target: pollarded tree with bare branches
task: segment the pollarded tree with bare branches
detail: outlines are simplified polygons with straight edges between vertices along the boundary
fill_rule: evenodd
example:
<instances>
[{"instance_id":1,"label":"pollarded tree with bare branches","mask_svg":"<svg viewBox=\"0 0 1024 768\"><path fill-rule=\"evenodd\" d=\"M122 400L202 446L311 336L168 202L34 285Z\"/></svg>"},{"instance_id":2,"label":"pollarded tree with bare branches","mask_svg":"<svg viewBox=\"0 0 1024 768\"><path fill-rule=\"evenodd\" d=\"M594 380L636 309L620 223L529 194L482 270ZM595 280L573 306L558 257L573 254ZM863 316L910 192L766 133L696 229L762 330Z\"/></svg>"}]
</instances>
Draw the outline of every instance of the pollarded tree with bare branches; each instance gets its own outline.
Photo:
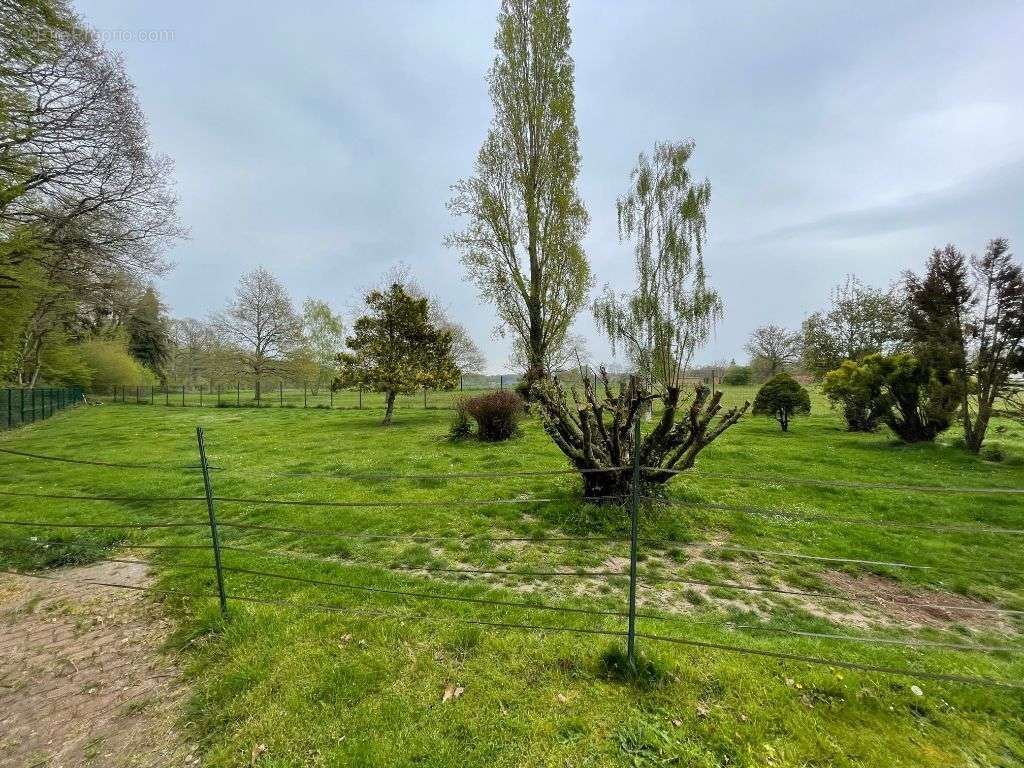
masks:
<instances>
[{"instance_id":1,"label":"pollarded tree with bare branches","mask_svg":"<svg viewBox=\"0 0 1024 768\"><path fill-rule=\"evenodd\" d=\"M641 153L627 194L618 201L620 236L633 241L638 284L632 293L617 296L609 287L593 307L596 319L616 349L622 347L638 372L615 393L604 368L600 369L601 393L588 375L583 375L583 393L554 381L542 381L534 386L546 431L583 476L586 497L597 500L625 495L629 488L634 458L638 456L645 484L665 484L676 472L692 468L699 452L739 420L750 404L723 410L720 392L714 393L698 385L691 394L684 394L687 369L696 350L706 343L723 308L719 296L707 285L703 257L707 207L710 197L710 182L695 183L686 165L694 149L693 141L657 144L652 159ZM655 400L663 406L652 430L636 445L635 426Z\"/></svg>"}]
</instances>

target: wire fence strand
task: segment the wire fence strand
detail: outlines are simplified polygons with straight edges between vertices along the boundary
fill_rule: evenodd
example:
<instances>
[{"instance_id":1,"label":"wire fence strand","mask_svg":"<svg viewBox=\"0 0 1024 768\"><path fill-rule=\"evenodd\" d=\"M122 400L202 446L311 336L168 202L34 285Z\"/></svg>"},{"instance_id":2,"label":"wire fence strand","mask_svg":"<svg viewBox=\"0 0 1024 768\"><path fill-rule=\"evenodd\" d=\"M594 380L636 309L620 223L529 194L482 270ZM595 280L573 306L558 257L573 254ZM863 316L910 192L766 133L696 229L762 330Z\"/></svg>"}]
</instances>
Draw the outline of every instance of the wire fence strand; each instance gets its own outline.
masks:
<instances>
[{"instance_id":1,"label":"wire fence strand","mask_svg":"<svg viewBox=\"0 0 1024 768\"><path fill-rule=\"evenodd\" d=\"M712 650L771 658L853 670L964 684L1024 690L1024 682L1005 680L976 676L969 676L862 663L839 659L817 657L765 649L752 648L723 643L685 638L674 637L638 632L637 637L649 640Z\"/></svg>"},{"instance_id":2,"label":"wire fence strand","mask_svg":"<svg viewBox=\"0 0 1024 768\"><path fill-rule=\"evenodd\" d=\"M225 566L223 571L271 578L281 580L356 591L422 599L447 601L555 612L599 616L627 617L626 613L619 611L579 608L523 601L514 601L462 596L444 595L433 593L368 586L330 580L317 579L229 566Z\"/></svg>"},{"instance_id":3,"label":"wire fence strand","mask_svg":"<svg viewBox=\"0 0 1024 768\"><path fill-rule=\"evenodd\" d=\"M807 485L833 488L891 490L932 493L949 493L969 495L1006 494L1016 495L1024 494L1024 488L987 487L932 486L909 484L832 480L776 475L736 475L691 469L668 469L647 466L641 468L645 471L670 474L675 476L682 475L713 479L719 479L737 482L757 482L787 485Z\"/></svg>"},{"instance_id":4,"label":"wire fence strand","mask_svg":"<svg viewBox=\"0 0 1024 768\"><path fill-rule=\"evenodd\" d=\"M628 540L614 537L592 536L481 536L457 534L446 536L433 536L417 534L381 534L286 526L271 526L241 522L229 519L218 519L218 525L239 530L296 534L317 537L334 537L346 539L396 541L409 541L417 543L439 543L457 541L464 544L481 543L510 543L555 542L570 543L583 542L628 543Z\"/></svg>"},{"instance_id":5,"label":"wire fence strand","mask_svg":"<svg viewBox=\"0 0 1024 768\"><path fill-rule=\"evenodd\" d=\"M643 496L642 500L661 504L672 507L694 508L788 519L798 522L831 522L851 525L902 528L981 535L1024 535L1024 529L1004 528L997 528L986 526L953 526L890 520L854 518L816 513L795 512L788 510L766 508L754 506L671 499L649 496Z\"/></svg>"},{"instance_id":6,"label":"wire fence strand","mask_svg":"<svg viewBox=\"0 0 1024 768\"><path fill-rule=\"evenodd\" d=\"M185 470L197 470L201 468L197 465L179 465L144 463L116 462L83 459L30 452L6 448L0 448L1 453L27 458L64 463L125 469Z\"/></svg>"},{"instance_id":7,"label":"wire fence strand","mask_svg":"<svg viewBox=\"0 0 1024 768\"><path fill-rule=\"evenodd\" d=\"M949 612L958 612L1005 615L1024 615L1024 610L997 607L961 606L913 601L897 600L882 597L870 598L807 590L796 590L779 587L745 585L732 582L705 580L668 575L641 573L639 582L667 582L734 590L816 598L841 601L874 606L888 605L910 607Z\"/></svg>"},{"instance_id":8,"label":"wire fence strand","mask_svg":"<svg viewBox=\"0 0 1024 768\"><path fill-rule=\"evenodd\" d=\"M0 519L0 525L5 525L19 527L42 528L102 529L135 529L144 530L148 529L191 528L207 528L209 524L186 521L179 521L155 523L78 523L68 522L56 523L40 521L31 521Z\"/></svg>"},{"instance_id":9,"label":"wire fence strand","mask_svg":"<svg viewBox=\"0 0 1024 768\"><path fill-rule=\"evenodd\" d=\"M1003 575L1024 576L1024 572L1019 570L1005 569L973 568L969 571L950 570L939 566L893 561L862 559L833 556L814 555L774 550L765 550L725 545L716 545L714 549L704 551L704 556L721 552L736 552L766 558L795 559L822 562L896 568L901 569L937 570L950 575L971 575L979 573ZM688 543L667 539L648 539L644 541L680 545Z\"/></svg>"},{"instance_id":10,"label":"wire fence strand","mask_svg":"<svg viewBox=\"0 0 1024 768\"><path fill-rule=\"evenodd\" d=\"M1024 652L1024 647L1009 645L996 645L972 643L958 643L946 641L935 641L910 638L891 638L818 632L788 628L770 627L752 625L734 624L736 629L765 633L778 634L833 641L889 645L910 648L935 648L970 651L1019 654Z\"/></svg>"}]
</instances>

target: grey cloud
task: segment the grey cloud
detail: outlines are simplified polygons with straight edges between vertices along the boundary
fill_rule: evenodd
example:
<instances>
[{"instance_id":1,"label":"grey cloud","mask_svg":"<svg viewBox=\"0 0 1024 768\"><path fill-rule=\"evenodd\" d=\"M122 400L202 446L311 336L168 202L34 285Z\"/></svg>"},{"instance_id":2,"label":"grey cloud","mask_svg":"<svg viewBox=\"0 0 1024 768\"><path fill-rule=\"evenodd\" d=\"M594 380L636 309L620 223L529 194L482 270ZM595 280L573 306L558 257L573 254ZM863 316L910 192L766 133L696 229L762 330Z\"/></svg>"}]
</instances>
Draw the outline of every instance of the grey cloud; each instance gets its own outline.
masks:
<instances>
[{"instance_id":1,"label":"grey cloud","mask_svg":"<svg viewBox=\"0 0 1024 768\"><path fill-rule=\"evenodd\" d=\"M1024 184L1024 55L1014 34L1024 26L1024 6L1013 2L964 3L923 0L846 4L811 2L722 4L650 1L575 0L572 9L582 163L580 186L593 220L585 245L598 281L624 289L632 283L630 247L617 241L614 205L638 153L661 139L695 138L694 169L713 183L708 268L726 301L727 315L705 358L738 357L750 328L767 321L795 326L848 271L882 284L921 261L932 246L952 241L973 250L997 234L1024 241L1021 191ZM193 236L168 254L179 266L160 286L176 314L202 316L224 304L240 273L260 263L277 273L297 299L316 294L343 309L360 287L373 284L385 269L402 260L474 335L496 371L507 363L507 342L492 338L495 315L466 280L456 255L442 247L443 235L457 227L444 208L451 184L470 173L491 115L484 76L491 61L497 0L274 3L249 2L74 0L82 15L100 29L170 30L174 35L153 42L138 34L108 43L124 53L147 115L155 148L175 157L183 217ZM590 340L597 359L609 354L584 313L575 328Z\"/></svg>"}]
</instances>

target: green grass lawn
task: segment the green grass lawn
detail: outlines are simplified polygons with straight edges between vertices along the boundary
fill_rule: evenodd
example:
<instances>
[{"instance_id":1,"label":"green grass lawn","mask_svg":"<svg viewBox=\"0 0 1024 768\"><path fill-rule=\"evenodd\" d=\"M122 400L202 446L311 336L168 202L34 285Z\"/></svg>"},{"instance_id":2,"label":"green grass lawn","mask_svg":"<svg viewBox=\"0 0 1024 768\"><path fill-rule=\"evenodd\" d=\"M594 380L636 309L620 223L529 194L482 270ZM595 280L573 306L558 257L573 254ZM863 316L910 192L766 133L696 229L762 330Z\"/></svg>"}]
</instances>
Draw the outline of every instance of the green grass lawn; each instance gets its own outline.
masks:
<instances>
[{"instance_id":1,"label":"green grass lawn","mask_svg":"<svg viewBox=\"0 0 1024 768\"><path fill-rule=\"evenodd\" d=\"M406 407L387 430L376 411L143 407L110 403L76 410L0 436L0 447L93 460L178 466L196 464L195 424L204 425L217 496L251 499L420 502L418 506L366 507L219 503L229 594L296 606L232 601L224 622L213 599L160 596L179 623L172 645L184 649L195 690L190 711L211 766L249 765L254 746L266 744L259 766L579 766L995 766L1024 764L1024 692L890 675L641 640L647 663L641 681L619 680L621 639L613 635L571 634L555 628L620 632L624 618L463 601L468 598L617 613L626 608L626 577L576 578L459 573L474 570L626 572L629 522L622 510L580 504L578 479L570 475L516 477L514 472L567 466L536 423L527 422L521 437L500 446L446 440L450 412ZM947 674L1024 681L1022 655L856 642L861 639L1024 647L1022 616L988 609L1024 610L1022 536L980 532L979 528L1024 529L1024 496L793 484L782 478L956 488L1024 489L1024 428L1006 422L991 436L1007 456L997 464L968 455L951 432L934 445L902 447L889 434L853 435L817 396L814 413L783 435L772 422L748 417L702 454L695 472L670 484L666 499L644 507L641 535L640 633ZM196 527L115 532L104 529L0 526L0 558L8 568L44 568L107 556L153 559L161 590L214 593L209 549L146 549L209 543L204 502L83 501L0 496L0 518L28 522L196 522ZM123 469L48 462L0 454L4 491L101 496L202 496L201 476L193 469ZM909 568L749 554L740 550L914 564ZM952 612L878 604L879 596L985 610ZM347 588L252 576L241 569L341 583ZM230 523L323 531L315 536L235 528ZM430 600L355 588L447 595L460 601ZM423 478L459 472L511 473L487 478ZM546 625L552 629L506 629L483 623ZM753 389L732 389L727 402L752 398ZM363 477L304 476L357 470ZM445 688L463 688L461 695L443 703ZM396 481L373 473L420 475ZM844 635L827 640L791 632Z\"/></svg>"}]
</instances>

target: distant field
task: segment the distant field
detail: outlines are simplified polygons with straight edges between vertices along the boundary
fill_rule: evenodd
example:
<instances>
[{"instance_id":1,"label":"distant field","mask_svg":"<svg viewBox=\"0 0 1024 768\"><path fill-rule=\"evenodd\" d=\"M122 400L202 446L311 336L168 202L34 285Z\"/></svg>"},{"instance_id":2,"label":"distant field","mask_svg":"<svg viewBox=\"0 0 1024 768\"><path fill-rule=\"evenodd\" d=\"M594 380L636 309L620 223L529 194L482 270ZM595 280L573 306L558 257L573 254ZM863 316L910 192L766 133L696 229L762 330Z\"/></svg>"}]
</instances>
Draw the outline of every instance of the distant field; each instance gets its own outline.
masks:
<instances>
[{"instance_id":1,"label":"distant field","mask_svg":"<svg viewBox=\"0 0 1024 768\"><path fill-rule=\"evenodd\" d=\"M462 624L461 620L619 631L622 618L418 598L308 584L228 571L228 591L240 596L334 606L340 614L232 601L226 624L211 599L163 597L179 626L172 643L186 652L195 689L189 717L199 732L209 766L249 765L254 745L265 744L264 766L410 765L429 766L987 766L1024 764L1024 692L881 674L639 640L652 668L645 684L620 683L609 671L615 638ZM932 446L898 446L889 434L851 435L816 393L813 413L782 434L773 422L747 417L700 457L696 471L671 483L665 502L645 507L641 535L641 633L946 674L1024 681L1022 654L857 642L861 639L1023 647L1024 567L1024 495L965 493L963 488L1024 489L1024 427L1008 422L995 425L1006 459L994 464L965 453L952 432ZM624 571L628 556L628 520L621 510L580 504L575 476L447 478L430 475L565 468L566 463L534 420L518 439L499 445L447 441L450 412L421 406L400 407L394 427L380 428L382 403L362 410L144 407L103 401L0 436L0 448L100 461L182 466L196 463L195 424L204 425L217 495L249 499L424 502L416 507L312 507L221 502L221 522L323 530L321 536L222 528L224 544L282 556L226 551L227 566L364 587L612 612L624 609L627 579L522 578L457 570ZM208 550L131 549L133 545L207 544L204 502L83 501L0 496L0 519L75 523L196 521L196 528L135 530L124 536L104 529L0 526L0 559L6 567L41 568L117 552L155 561L162 589L211 593L213 578ZM201 477L191 469L124 469L50 462L0 454L4 492L107 496L202 496ZM912 564L913 568L801 559L780 554ZM887 598L971 609L954 612L880 602ZM728 405L752 399L755 388L729 388ZM925 491L856 487L871 483L953 489ZM341 470L370 474L351 478L300 475ZM459 697L442 704L445 687L465 689ZM434 620L397 619L396 614L429 614ZM373 477L373 473L418 475L404 480ZM551 536L612 540L538 541ZM515 500L491 506L474 500ZM407 573L399 568L449 569Z\"/></svg>"}]
</instances>

